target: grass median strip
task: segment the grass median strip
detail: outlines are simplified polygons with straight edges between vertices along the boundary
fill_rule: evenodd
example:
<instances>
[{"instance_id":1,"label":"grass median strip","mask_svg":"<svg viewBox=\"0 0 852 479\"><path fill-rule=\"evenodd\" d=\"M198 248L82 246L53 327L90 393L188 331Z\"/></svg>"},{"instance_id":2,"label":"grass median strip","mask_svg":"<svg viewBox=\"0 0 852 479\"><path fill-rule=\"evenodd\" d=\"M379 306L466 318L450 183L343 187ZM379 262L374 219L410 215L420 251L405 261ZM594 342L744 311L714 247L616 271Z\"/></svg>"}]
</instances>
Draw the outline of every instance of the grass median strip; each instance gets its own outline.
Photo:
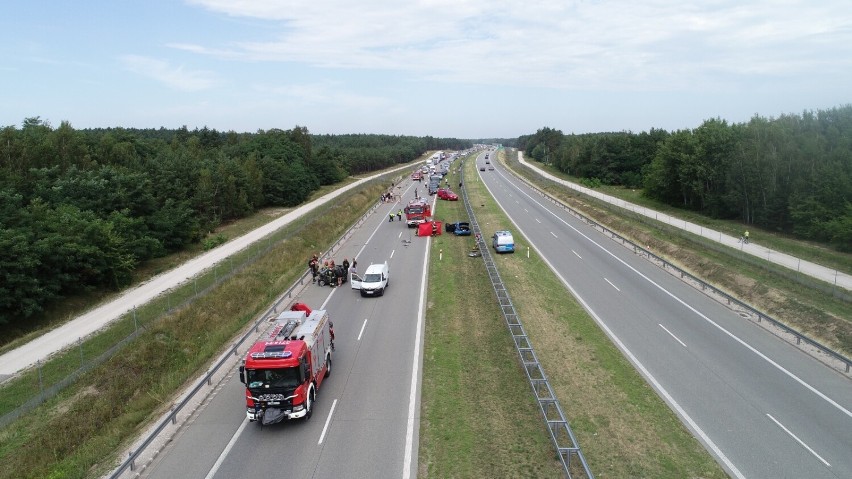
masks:
<instances>
[{"instance_id":1,"label":"grass median strip","mask_svg":"<svg viewBox=\"0 0 852 479\"><path fill-rule=\"evenodd\" d=\"M523 478L562 477L561 467L508 333L481 258L470 258L467 254L473 244L471 237L459 237L446 233L433 239L429 269L429 283L425 338L420 433L419 478L501 478ZM445 222L466 221L467 215L461 202L438 201L435 216ZM456 175L451 175L450 184L459 184ZM414 241L426 241L425 237Z\"/></svg>"}]
</instances>

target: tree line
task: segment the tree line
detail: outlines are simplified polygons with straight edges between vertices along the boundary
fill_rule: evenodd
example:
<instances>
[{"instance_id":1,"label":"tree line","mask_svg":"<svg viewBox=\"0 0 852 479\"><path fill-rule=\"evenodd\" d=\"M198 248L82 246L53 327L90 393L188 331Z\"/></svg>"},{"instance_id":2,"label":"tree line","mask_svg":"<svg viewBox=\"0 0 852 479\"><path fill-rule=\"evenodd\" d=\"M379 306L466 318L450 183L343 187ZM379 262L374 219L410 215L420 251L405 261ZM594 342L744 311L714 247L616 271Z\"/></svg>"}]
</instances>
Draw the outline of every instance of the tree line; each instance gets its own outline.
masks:
<instances>
[{"instance_id":1,"label":"tree line","mask_svg":"<svg viewBox=\"0 0 852 479\"><path fill-rule=\"evenodd\" d=\"M311 135L304 126L287 130L273 129L252 133L220 132L213 129L141 129L113 128L76 130L65 120L56 128L36 117L25 119L20 128L11 125L0 130L0 324L23 321L42 311L48 303L91 288L120 288L130 283L134 272L143 262L180 250L201 240L221 223L247 216L263 207L301 205L319 186L334 184L352 174L363 173L411 161L431 149L467 148L471 143L455 139L382 135Z\"/></svg>"},{"instance_id":2,"label":"tree line","mask_svg":"<svg viewBox=\"0 0 852 479\"><path fill-rule=\"evenodd\" d=\"M564 135L561 131L545 127L533 134L519 137L519 146L529 157L548 164L591 185L598 183L644 189L644 195L670 205L700 212L714 218L733 219L764 229L786 233L802 239L823 242L845 252L852 252L852 104L830 109L783 115L777 118L753 117L749 122L732 124L720 119L707 119L697 128L669 132L657 129L639 133L623 132Z\"/></svg>"}]
</instances>

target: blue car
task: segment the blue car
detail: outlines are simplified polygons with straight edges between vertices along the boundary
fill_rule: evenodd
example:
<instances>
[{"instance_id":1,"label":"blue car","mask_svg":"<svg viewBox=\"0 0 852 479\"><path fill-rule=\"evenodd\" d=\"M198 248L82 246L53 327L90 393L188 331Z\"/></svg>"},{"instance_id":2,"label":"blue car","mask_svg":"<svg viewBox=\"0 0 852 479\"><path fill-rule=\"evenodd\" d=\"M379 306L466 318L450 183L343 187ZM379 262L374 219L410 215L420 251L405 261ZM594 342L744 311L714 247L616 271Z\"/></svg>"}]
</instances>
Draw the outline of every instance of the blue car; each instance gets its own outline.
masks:
<instances>
[{"instance_id":1,"label":"blue car","mask_svg":"<svg viewBox=\"0 0 852 479\"><path fill-rule=\"evenodd\" d=\"M471 234L470 226L468 222L457 222L455 223L449 223L445 224L445 228L446 232L451 233L457 236L470 236Z\"/></svg>"}]
</instances>

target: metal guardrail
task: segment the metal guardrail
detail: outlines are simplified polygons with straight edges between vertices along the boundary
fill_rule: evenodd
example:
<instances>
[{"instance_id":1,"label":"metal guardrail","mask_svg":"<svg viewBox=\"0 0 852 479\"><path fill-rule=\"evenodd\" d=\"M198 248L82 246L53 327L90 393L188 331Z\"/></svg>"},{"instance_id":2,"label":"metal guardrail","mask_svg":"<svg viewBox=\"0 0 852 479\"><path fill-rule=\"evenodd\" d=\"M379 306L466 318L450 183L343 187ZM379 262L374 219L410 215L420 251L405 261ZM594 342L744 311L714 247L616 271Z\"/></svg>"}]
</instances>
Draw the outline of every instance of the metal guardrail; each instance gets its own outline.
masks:
<instances>
[{"instance_id":1,"label":"metal guardrail","mask_svg":"<svg viewBox=\"0 0 852 479\"><path fill-rule=\"evenodd\" d=\"M470 219L471 230L475 238L500 306L506 324L515 345L518 356L537 401L554 446L568 478L579 477L594 478L569 423L540 363L511 300L510 296L502 280L486 243L483 237L465 188L463 186L462 193L465 207ZM461 181L464 186L463 168L460 169Z\"/></svg>"},{"instance_id":2,"label":"metal guardrail","mask_svg":"<svg viewBox=\"0 0 852 479\"><path fill-rule=\"evenodd\" d=\"M742 317L749 319L763 326L766 322L771 328L764 328L769 330L777 336L838 371L849 375L852 371L852 360L763 312L758 310L673 264L603 225L586 216L543 191L527 179L509 170L514 176L522 181L544 199L561 208L573 216L595 228L626 247L632 248L635 254L642 255L671 274L678 275L682 280L691 282L699 288L706 294L728 305L731 309L738 308L746 312Z\"/></svg>"}]
</instances>

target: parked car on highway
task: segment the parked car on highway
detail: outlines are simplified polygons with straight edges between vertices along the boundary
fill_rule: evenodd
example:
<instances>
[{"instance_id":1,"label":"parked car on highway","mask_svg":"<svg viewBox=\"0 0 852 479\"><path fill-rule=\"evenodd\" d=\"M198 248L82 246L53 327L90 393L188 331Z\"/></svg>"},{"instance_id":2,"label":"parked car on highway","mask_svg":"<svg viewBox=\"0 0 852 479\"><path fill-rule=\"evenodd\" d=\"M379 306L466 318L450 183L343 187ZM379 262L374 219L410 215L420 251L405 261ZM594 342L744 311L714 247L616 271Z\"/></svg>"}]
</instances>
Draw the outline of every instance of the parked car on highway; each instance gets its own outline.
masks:
<instances>
[{"instance_id":1,"label":"parked car on highway","mask_svg":"<svg viewBox=\"0 0 852 479\"><path fill-rule=\"evenodd\" d=\"M351 273L352 279L351 278L352 289L360 290L361 296L383 296L389 282L389 269L386 261L382 264L371 264L366 270L362 278L355 273Z\"/></svg>"}]
</instances>

